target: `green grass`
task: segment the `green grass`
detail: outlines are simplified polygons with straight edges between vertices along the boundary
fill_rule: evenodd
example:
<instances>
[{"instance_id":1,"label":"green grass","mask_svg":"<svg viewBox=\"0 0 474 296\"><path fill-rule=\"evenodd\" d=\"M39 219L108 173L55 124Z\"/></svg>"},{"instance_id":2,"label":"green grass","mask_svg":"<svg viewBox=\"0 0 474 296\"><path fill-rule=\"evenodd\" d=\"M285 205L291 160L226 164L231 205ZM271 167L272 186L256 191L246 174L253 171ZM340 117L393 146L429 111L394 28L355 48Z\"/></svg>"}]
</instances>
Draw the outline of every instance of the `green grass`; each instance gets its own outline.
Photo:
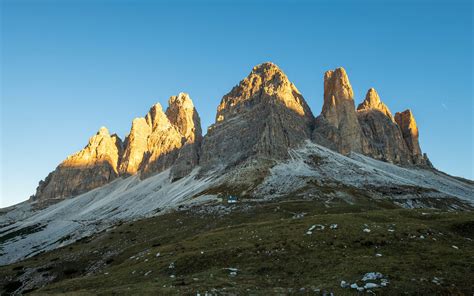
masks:
<instances>
[{"instance_id":1,"label":"green grass","mask_svg":"<svg viewBox=\"0 0 474 296\"><path fill-rule=\"evenodd\" d=\"M284 202L252 203L252 208L246 203L230 206L231 211L224 215L217 212L204 213L198 208L119 225L114 229L54 251L42 254L18 263L0 268L0 278L6 278L3 290L26 274L35 279L55 278L43 288L40 284L30 285L32 295L66 294L75 295L149 294L174 295L196 295L197 291L221 295L275 295L299 294L316 295L331 291L336 295L358 295L353 289L339 287L342 279L353 284L368 272L381 272L390 282L389 286L372 290L378 295L472 295L474 283L472 275L474 270L474 214L470 212L449 212L434 210L404 210L382 201L359 200L356 206L335 200L329 208L323 202L300 200L289 200ZM305 233L313 224L324 224L325 230L314 230L310 236ZM237 276L231 276L226 268L238 268ZM303 218L294 219L294 214L306 212ZM330 229L329 224L338 224L338 229ZM440 279L438 284L433 282L434 277ZM367 226L371 233L362 232ZM175 268L168 268L172 262Z\"/></svg>"}]
</instances>

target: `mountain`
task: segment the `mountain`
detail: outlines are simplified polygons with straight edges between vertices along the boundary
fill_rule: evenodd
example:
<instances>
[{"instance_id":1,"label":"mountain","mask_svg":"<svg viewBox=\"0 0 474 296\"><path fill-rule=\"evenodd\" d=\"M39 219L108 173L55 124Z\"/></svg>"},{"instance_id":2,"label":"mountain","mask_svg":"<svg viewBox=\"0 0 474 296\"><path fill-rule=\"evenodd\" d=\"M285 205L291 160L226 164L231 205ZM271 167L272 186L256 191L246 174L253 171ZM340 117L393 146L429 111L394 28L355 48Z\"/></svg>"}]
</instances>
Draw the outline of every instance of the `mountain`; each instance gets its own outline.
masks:
<instances>
[{"instance_id":1,"label":"mountain","mask_svg":"<svg viewBox=\"0 0 474 296\"><path fill-rule=\"evenodd\" d=\"M305 100L296 87L274 63L264 63L253 68L251 73L223 97L217 109L216 123L211 126L203 140L201 164L204 169L220 167L230 168L250 159L282 159L288 156L288 147L295 147L310 136L313 117L312 113Z\"/></svg>"},{"instance_id":2,"label":"mountain","mask_svg":"<svg viewBox=\"0 0 474 296\"><path fill-rule=\"evenodd\" d=\"M119 177L118 166L122 152L122 142L119 137L115 134L111 136L107 128L103 127L94 136L90 138L88 144L80 151L70 156L65 160L52 172L44 180L40 182L35 195L31 198L34 200L39 200L60 199L74 196L106 184Z\"/></svg>"},{"instance_id":3,"label":"mountain","mask_svg":"<svg viewBox=\"0 0 474 296\"><path fill-rule=\"evenodd\" d=\"M333 71L327 71L324 76L324 100L321 114L316 119L315 128L313 134L314 141L343 154L347 154L352 151L357 152L363 152L364 140L360 125L359 125L355 108L353 91L348 77L344 68L338 68Z\"/></svg>"},{"instance_id":4,"label":"mountain","mask_svg":"<svg viewBox=\"0 0 474 296\"><path fill-rule=\"evenodd\" d=\"M429 159L421 152L418 139L418 130L413 114L409 110L396 114L394 119L390 111L373 88L369 89L363 102L355 109L354 94L348 76L344 68L327 71L324 76L324 99L321 114L315 119L305 99L295 86L277 65L267 62L254 67L249 75L223 97L217 109L216 120L203 138L198 114L189 95L184 93L169 98L168 107L165 112L159 103L155 104L144 117L134 119L129 134L123 142L115 135L110 137L105 129L81 151L66 160L40 184L33 199L46 203L70 197L104 185L119 177L125 177L137 174L142 178L147 178L170 168L170 180L176 180L184 177L196 167L200 167L200 177L219 172L232 174L222 186L244 191L252 191L275 164L290 157L288 151L310 140L345 155L356 152L384 161L401 165L431 166ZM98 144L106 147L93 152Z\"/></svg>"},{"instance_id":5,"label":"mountain","mask_svg":"<svg viewBox=\"0 0 474 296\"><path fill-rule=\"evenodd\" d=\"M160 172L174 165L179 156L179 151L185 146L190 146L181 155L179 162L179 169L175 169L174 174L181 178L184 174L189 173L193 166L197 164L199 147L202 136L199 116L188 94L181 93L177 96L173 96L169 98L167 112L163 111L162 106L158 103L151 107L145 118L138 118L133 121L130 133L125 142L125 152L120 165L120 172L124 175L132 175L138 173L143 177L147 177ZM183 160L183 155L190 159Z\"/></svg>"},{"instance_id":6,"label":"mountain","mask_svg":"<svg viewBox=\"0 0 474 296\"><path fill-rule=\"evenodd\" d=\"M412 154L407 145L400 128L393 118L391 113L387 106L381 101L378 94L375 89L371 88L367 93L365 99L357 108L357 117L364 135L367 140L367 145L364 150L365 154L377 159L394 163L407 165L408 164L413 164Z\"/></svg>"},{"instance_id":7,"label":"mountain","mask_svg":"<svg viewBox=\"0 0 474 296\"><path fill-rule=\"evenodd\" d=\"M181 178L190 172L198 163L200 144L202 140L202 135L199 116L188 94L181 93L177 96L169 97L169 105L165 113L159 103L152 106L144 118L137 118L133 120L130 132L123 143L117 135L110 136L108 129L103 126L96 135L91 138L85 148L69 157L65 160L39 184L36 194L31 199L45 203L75 196L106 184L118 178L138 174L144 178L148 177L165 170L173 166L172 175L176 178Z\"/></svg>"},{"instance_id":8,"label":"mountain","mask_svg":"<svg viewBox=\"0 0 474 296\"><path fill-rule=\"evenodd\" d=\"M403 137L409 150L411 153L414 163L418 164L431 166L431 163L428 158L426 154L422 154L418 139L419 135L418 128L414 117L410 109L400 112L395 113L395 120L399 126L402 132Z\"/></svg>"},{"instance_id":9,"label":"mountain","mask_svg":"<svg viewBox=\"0 0 474 296\"><path fill-rule=\"evenodd\" d=\"M31 200L4 210L0 216L0 239L1 247L0 264L7 264L66 245L120 223L196 207L207 217L209 207L219 215L228 210L224 199L230 195L236 196L247 207L267 202L283 202L287 200L311 200L329 207L357 204L362 201L376 208L433 208L454 211L472 211L474 186L472 181L450 176L435 169L420 149L418 128L411 110L393 115L374 89L369 89L363 102L355 109L354 94L346 72L342 67L324 74L324 100L321 114L315 118L302 95L281 69L272 63L263 63L253 68L250 74L224 95L218 107L215 122L203 137L199 116L189 96L183 93L170 97L165 112L160 104L155 104L144 117L133 120L130 132L123 142L103 128L92 138L84 149L66 159L38 186L37 192Z\"/></svg>"}]
</instances>

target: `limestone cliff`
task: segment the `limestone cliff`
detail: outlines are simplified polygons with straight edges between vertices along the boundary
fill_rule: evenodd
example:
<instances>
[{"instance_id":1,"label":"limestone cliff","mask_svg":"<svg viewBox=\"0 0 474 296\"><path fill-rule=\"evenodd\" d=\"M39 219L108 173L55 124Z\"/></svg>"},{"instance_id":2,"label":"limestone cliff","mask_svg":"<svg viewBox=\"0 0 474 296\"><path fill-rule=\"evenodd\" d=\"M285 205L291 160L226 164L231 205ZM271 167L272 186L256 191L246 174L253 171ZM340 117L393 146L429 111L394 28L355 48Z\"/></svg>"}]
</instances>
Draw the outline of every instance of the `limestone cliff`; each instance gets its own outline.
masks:
<instances>
[{"instance_id":1,"label":"limestone cliff","mask_svg":"<svg viewBox=\"0 0 474 296\"><path fill-rule=\"evenodd\" d=\"M250 74L245 78L227 94L223 97L217 109L216 123L209 128L207 134L204 138L202 148L201 164L204 168L229 167L239 164L245 160L257 157L261 159L277 159L287 157L288 147L295 147L305 139L310 137L313 118L311 111L303 97L295 86L279 68L274 63L263 63L253 68Z\"/></svg>"},{"instance_id":2,"label":"limestone cliff","mask_svg":"<svg viewBox=\"0 0 474 296\"><path fill-rule=\"evenodd\" d=\"M346 72L343 68L338 68L333 71L327 71L324 76L324 100L321 114L317 117L313 134L314 141L343 154L347 154L352 151L357 152L362 152L365 145L361 128L358 122L354 101L354 94Z\"/></svg>"},{"instance_id":3,"label":"limestone cliff","mask_svg":"<svg viewBox=\"0 0 474 296\"><path fill-rule=\"evenodd\" d=\"M411 154L403 138L400 128L394 121L390 111L386 105L381 101L378 94L372 87L367 93L364 101L357 107L357 117L364 135L366 145L364 146L363 153L376 159L398 164L412 164Z\"/></svg>"},{"instance_id":4,"label":"limestone cliff","mask_svg":"<svg viewBox=\"0 0 474 296\"><path fill-rule=\"evenodd\" d=\"M182 136L182 147L179 149L177 158L171 170L171 177L173 180L181 178L187 175L194 167L198 165L202 140L202 134L200 118L188 94L181 93L177 96L172 96L169 100L169 106L166 112L166 114L170 121L178 130Z\"/></svg>"},{"instance_id":5,"label":"limestone cliff","mask_svg":"<svg viewBox=\"0 0 474 296\"><path fill-rule=\"evenodd\" d=\"M70 156L42 181L40 182L33 199L42 201L67 198L107 184L119 176L127 176L138 174L144 178L172 167L170 175L172 179L177 179L186 175L198 164L200 147L202 135L199 117L188 94L181 93L177 96L172 96L169 100L169 106L165 114L160 104L154 104L144 118L137 118L133 120L131 130L124 143L115 135L110 136L107 128L101 128L97 134L90 139L88 144L82 151Z\"/></svg>"},{"instance_id":6,"label":"limestone cliff","mask_svg":"<svg viewBox=\"0 0 474 296\"><path fill-rule=\"evenodd\" d=\"M125 147L124 152L121 163L118 171L122 174L127 174L131 175L136 174L140 167L148 149L148 138L151 132L151 128L145 119L146 118L135 118L132 122L132 126L130 132L125 141Z\"/></svg>"},{"instance_id":7,"label":"limestone cliff","mask_svg":"<svg viewBox=\"0 0 474 296\"><path fill-rule=\"evenodd\" d=\"M125 144L125 150L120 168L120 172L124 174L134 174L139 173L144 178L167 169L173 166L177 162L176 167L172 172L172 178L176 179L181 177L188 173L198 163L198 156L202 135L199 116L188 94L180 93L179 95L170 97L168 109L164 112L162 107L159 103L154 105L149 111L144 118L134 119L131 130ZM185 151L179 151L186 146Z\"/></svg>"},{"instance_id":8,"label":"limestone cliff","mask_svg":"<svg viewBox=\"0 0 474 296\"><path fill-rule=\"evenodd\" d=\"M117 167L122 153L122 143L119 137L115 135L111 136L106 128L102 127L89 141L85 148L78 152L70 156L65 160L52 172L47 176L45 180L40 182L35 195L31 198L35 200L59 199L77 195L108 183L118 177Z\"/></svg>"},{"instance_id":9,"label":"limestone cliff","mask_svg":"<svg viewBox=\"0 0 474 296\"><path fill-rule=\"evenodd\" d=\"M431 167L432 165L428 158L426 154L422 154L418 139L419 137L419 133L417 125L413 114L410 109L408 109L402 112L397 112L395 115L395 120L399 126L401 130L402 135L409 150L411 154L412 160L414 164L430 166Z\"/></svg>"}]
</instances>

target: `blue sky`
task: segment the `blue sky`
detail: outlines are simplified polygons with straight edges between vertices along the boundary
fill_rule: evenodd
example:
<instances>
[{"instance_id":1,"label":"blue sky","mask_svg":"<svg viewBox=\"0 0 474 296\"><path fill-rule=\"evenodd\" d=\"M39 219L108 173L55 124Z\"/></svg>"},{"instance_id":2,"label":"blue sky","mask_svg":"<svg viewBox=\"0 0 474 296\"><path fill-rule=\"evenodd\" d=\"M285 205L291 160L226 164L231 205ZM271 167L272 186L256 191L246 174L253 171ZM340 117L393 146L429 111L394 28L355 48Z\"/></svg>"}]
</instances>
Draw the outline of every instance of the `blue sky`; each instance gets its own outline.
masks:
<instances>
[{"instance_id":1,"label":"blue sky","mask_svg":"<svg viewBox=\"0 0 474 296\"><path fill-rule=\"evenodd\" d=\"M144 115L156 101L166 106L168 97L183 91L190 94L201 116L204 130L214 121L216 108L222 96L248 74L254 65L267 61L278 64L302 93L316 116L321 111L323 94L323 72L341 66L346 68L355 93L356 105L360 102L369 88L374 87L393 113L411 108L419 125L421 145L436 167L451 174L473 179L473 64L472 26L473 10L471 1L312 1L190 1L186 2L134 1L2 1L1 8L1 207L25 200L33 193L38 183L68 155L81 149L102 124L123 138L128 132L133 118Z\"/></svg>"}]
</instances>

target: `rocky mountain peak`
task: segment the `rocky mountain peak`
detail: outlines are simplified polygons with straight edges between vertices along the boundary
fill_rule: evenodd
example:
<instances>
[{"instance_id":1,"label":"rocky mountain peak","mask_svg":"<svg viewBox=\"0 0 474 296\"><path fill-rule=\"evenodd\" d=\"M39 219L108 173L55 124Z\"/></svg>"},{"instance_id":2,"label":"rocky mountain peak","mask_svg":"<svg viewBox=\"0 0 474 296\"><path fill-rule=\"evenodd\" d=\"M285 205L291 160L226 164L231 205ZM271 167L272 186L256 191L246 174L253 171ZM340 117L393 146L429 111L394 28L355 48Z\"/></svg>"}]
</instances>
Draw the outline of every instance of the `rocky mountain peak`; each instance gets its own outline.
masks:
<instances>
[{"instance_id":1,"label":"rocky mountain peak","mask_svg":"<svg viewBox=\"0 0 474 296\"><path fill-rule=\"evenodd\" d=\"M126 174L133 175L138 171L148 149L148 138L151 133L152 129L151 127L152 123L152 115L150 115L158 110L158 108L153 109L153 106L148 115L147 119L142 117L136 118L132 121L132 124L130 132L126 139L125 144L125 148L123 154L122 161L119 167L119 172L122 174Z\"/></svg>"},{"instance_id":2,"label":"rocky mountain peak","mask_svg":"<svg viewBox=\"0 0 474 296\"><path fill-rule=\"evenodd\" d=\"M353 101L353 91L347 74L345 68L339 67L334 70L330 70L325 72L324 79L324 96L323 113L327 114L331 113L335 106L344 103L344 101ZM336 122L338 118L334 118L334 122Z\"/></svg>"},{"instance_id":3,"label":"rocky mountain peak","mask_svg":"<svg viewBox=\"0 0 474 296\"><path fill-rule=\"evenodd\" d=\"M324 100L321 115L317 118L313 135L313 139L319 143L343 154L349 153L350 151L361 152L364 144L361 129L358 122L353 97L353 91L345 69L341 67L334 70L327 71L324 76Z\"/></svg>"},{"instance_id":4,"label":"rocky mountain peak","mask_svg":"<svg viewBox=\"0 0 474 296\"><path fill-rule=\"evenodd\" d=\"M118 177L118 173L117 168L122 150L122 141L115 135L110 136L108 129L102 126L97 133L89 139L88 143L83 149L76 153L67 157L56 169L47 176L45 180L40 182L33 199L42 200L64 198L76 195L101 186L109 182Z\"/></svg>"},{"instance_id":5,"label":"rocky mountain peak","mask_svg":"<svg viewBox=\"0 0 474 296\"><path fill-rule=\"evenodd\" d=\"M289 147L294 147L310 137L312 123L314 119L310 109L303 97L298 90L278 66L272 63L264 63L254 67L248 76L223 97L217 109L216 123L210 127L202 145L202 155L201 162L204 167L218 166L231 167L252 158L258 158L275 159L285 157Z\"/></svg>"},{"instance_id":6,"label":"rocky mountain peak","mask_svg":"<svg viewBox=\"0 0 474 296\"><path fill-rule=\"evenodd\" d=\"M147 123L151 128L153 130L157 129L161 129L161 130L169 128L171 125L160 103L157 103L151 107L149 111L145 117Z\"/></svg>"},{"instance_id":7,"label":"rocky mountain peak","mask_svg":"<svg viewBox=\"0 0 474 296\"><path fill-rule=\"evenodd\" d=\"M413 155L421 155L421 151L418 140L419 134L418 128L415 119L411 110L408 109L402 112L397 112L395 115L395 121L399 126L401 130L408 147Z\"/></svg>"},{"instance_id":8,"label":"rocky mountain peak","mask_svg":"<svg viewBox=\"0 0 474 296\"><path fill-rule=\"evenodd\" d=\"M367 92L365 99L362 103L358 105L357 110L358 111L377 110L381 112L391 119L393 121L393 117L390 111L386 105L381 101L379 96L375 89L374 88L370 88Z\"/></svg>"},{"instance_id":9,"label":"rocky mountain peak","mask_svg":"<svg viewBox=\"0 0 474 296\"><path fill-rule=\"evenodd\" d=\"M254 67L249 75L244 79L227 94L223 98L217 110L216 121L219 122L238 115L248 109L252 109L256 105L261 103L268 104L282 104L300 116L309 118L313 116L310 110L299 91L283 72L279 67L272 63L267 62Z\"/></svg>"},{"instance_id":10,"label":"rocky mountain peak","mask_svg":"<svg viewBox=\"0 0 474 296\"><path fill-rule=\"evenodd\" d=\"M104 126L102 126L97 133L97 135L105 136L109 136L110 134L108 129Z\"/></svg>"},{"instance_id":11,"label":"rocky mountain peak","mask_svg":"<svg viewBox=\"0 0 474 296\"><path fill-rule=\"evenodd\" d=\"M166 111L166 115L169 120L178 130L182 134L186 141L194 142L197 136L202 134L200 123L200 119L198 114L190 97L187 93L181 93L176 96L170 96L168 103L168 107Z\"/></svg>"}]
</instances>

